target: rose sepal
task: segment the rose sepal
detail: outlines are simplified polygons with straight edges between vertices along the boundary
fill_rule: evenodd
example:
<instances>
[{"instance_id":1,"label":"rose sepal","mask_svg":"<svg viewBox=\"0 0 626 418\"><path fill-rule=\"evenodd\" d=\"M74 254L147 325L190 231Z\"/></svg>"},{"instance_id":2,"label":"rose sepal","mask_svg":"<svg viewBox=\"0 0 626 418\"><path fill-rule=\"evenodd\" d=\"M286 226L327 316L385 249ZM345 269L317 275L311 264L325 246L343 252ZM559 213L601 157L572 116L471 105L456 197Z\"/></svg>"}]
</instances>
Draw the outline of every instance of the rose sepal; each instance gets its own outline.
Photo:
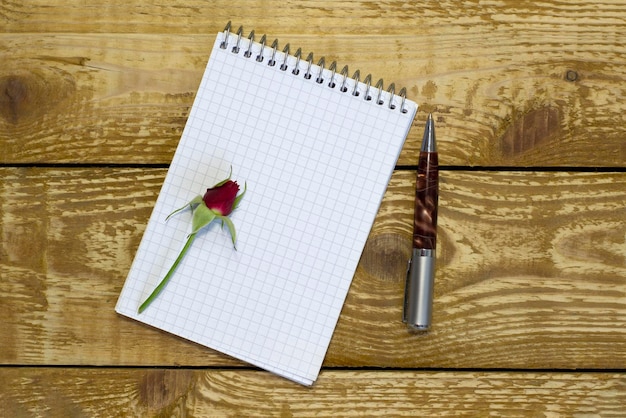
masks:
<instances>
[{"instance_id":1,"label":"rose sepal","mask_svg":"<svg viewBox=\"0 0 626 418\"><path fill-rule=\"evenodd\" d=\"M183 207L177 209L171 213L166 217L166 221L170 219L173 216L189 208L189 209L194 210L194 208L203 202L202 196L198 195Z\"/></svg>"},{"instance_id":2,"label":"rose sepal","mask_svg":"<svg viewBox=\"0 0 626 418\"><path fill-rule=\"evenodd\" d=\"M236 250L236 232L235 227L231 219L225 216L218 216L216 217L222 221L222 228L225 223L228 228L231 236L234 249Z\"/></svg>"},{"instance_id":3,"label":"rose sepal","mask_svg":"<svg viewBox=\"0 0 626 418\"><path fill-rule=\"evenodd\" d=\"M192 224L192 234L197 232L204 227L207 226L219 215L215 212L207 207L201 199L201 202L195 209L193 213Z\"/></svg>"},{"instance_id":4,"label":"rose sepal","mask_svg":"<svg viewBox=\"0 0 626 418\"><path fill-rule=\"evenodd\" d=\"M247 182L244 182L244 189L242 193L236 196L233 206L233 211L238 207L241 201L246 193L247 189Z\"/></svg>"}]
</instances>

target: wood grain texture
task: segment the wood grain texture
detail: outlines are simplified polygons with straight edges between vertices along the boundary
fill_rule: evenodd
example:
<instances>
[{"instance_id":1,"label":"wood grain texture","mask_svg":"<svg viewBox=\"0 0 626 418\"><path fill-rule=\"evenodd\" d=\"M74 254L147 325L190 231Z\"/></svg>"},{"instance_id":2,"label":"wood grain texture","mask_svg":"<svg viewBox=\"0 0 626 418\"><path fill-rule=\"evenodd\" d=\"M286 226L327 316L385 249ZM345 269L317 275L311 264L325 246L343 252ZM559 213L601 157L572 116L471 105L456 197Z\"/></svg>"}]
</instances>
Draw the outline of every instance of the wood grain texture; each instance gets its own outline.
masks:
<instances>
[{"instance_id":1,"label":"wood grain texture","mask_svg":"<svg viewBox=\"0 0 626 418\"><path fill-rule=\"evenodd\" d=\"M0 411L8 416L447 416L622 416L626 406L626 172L626 9L622 1L439 1L216 0L96 1L0 0L0 394ZM421 104L357 271L320 376L313 388L304 388L210 350L117 316L113 309L190 110L215 35L229 20L257 33L331 61L407 89L409 98ZM507 168L502 171L442 171L434 328L428 335L409 334L400 319L406 261L410 250L414 171L426 113L435 113L441 166ZM562 172L510 171L516 167L552 167ZM611 172L594 172L593 167L616 168ZM596 372L557 372L579 368Z\"/></svg>"},{"instance_id":2,"label":"wood grain texture","mask_svg":"<svg viewBox=\"0 0 626 418\"><path fill-rule=\"evenodd\" d=\"M4 322L2 334L8 338L0 342L1 364L143 364L142 358L153 364L186 364L188 356L203 365L213 362L230 363L217 354L206 356L206 351L176 338L166 338L159 332L120 318L113 310L165 175L165 170L121 170L107 169L47 170L22 168L2 170L1 193L0 308Z\"/></svg>"},{"instance_id":3,"label":"wood grain texture","mask_svg":"<svg viewBox=\"0 0 626 418\"><path fill-rule=\"evenodd\" d=\"M433 332L421 336L409 334L400 321L405 269L410 250L414 171L395 172L365 249L325 361L326 366L489 368L622 368L626 361L626 179L625 173L483 172L441 171L438 258ZM7 168L0 170L0 300L4 327L0 328L0 362L5 364L152 365L240 365L235 360L115 315L113 309L164 177L165 169L122 168L50 169Z\"/></svg>"},{"instance_id":4,"label":"wood grain texture","mask_svg":"<svg viewBox=\"0 0 626 418\"><path fill-rule=\"evenodd\" d=\"M414 172L402 171L396 173L386 195L367 244L331 345L331 353L338 353L341 364L377 364L388 361L396 365L428 367L585 368L584 362L593 367L621 368L626 362L626 335L622 326L626 304L626 178L625 174L509 172L440 172L441 189L438 224L438 255L432 332L425 336L407 336L406 331L394 321L400 317L405 263L409 256L412 208L409 198L413 192ZM360 330L358 339L354 338L354 329Z\"/></svg>"},{"instance_id":5,"label":"wood grain texture","mask_svg":"<svg viewBox=\"0 0 626 418\"><path fill-rule=\"evenodd\" d=\"M169 163L181 133L216 32L229 20L250 30L317 54L359 70L407 89L410 97L421 105L421 111L400 158L399 165L415 165L425 112L436 112L442 165L498 166L623 167L626 161L626 43L626 20L620 3L564 3L555 1L536 4L464 2L461 8L456 2L427 3L387 2L274 1L260 2L214 1L210 8L198 1L147 5L142 2L116 1L104 8L92 2L68 2L49 7L41 2L4 2L0 7L0 18L6 23L0 37L0 163L62 162L131 163Z\"/></svg>"},{"instance_id":6,"label":"wood grain texture","mask_svg":"<svg viewBox=\"0 0 626 418\"><path fill-rule=\"evenodd\" d=\"M169 369L9 368L0 371L0 410L12 416L162 416L174 417L201 416L205 417L238 416L291 417L302 416L456 416L559 417L563 416L606 417L621 417L626 403L626 375L618 373L549 373L370 371L323 371L314 388L306 388L263 372L235 370L230 371Z\"/></svg>"}]
</instances>

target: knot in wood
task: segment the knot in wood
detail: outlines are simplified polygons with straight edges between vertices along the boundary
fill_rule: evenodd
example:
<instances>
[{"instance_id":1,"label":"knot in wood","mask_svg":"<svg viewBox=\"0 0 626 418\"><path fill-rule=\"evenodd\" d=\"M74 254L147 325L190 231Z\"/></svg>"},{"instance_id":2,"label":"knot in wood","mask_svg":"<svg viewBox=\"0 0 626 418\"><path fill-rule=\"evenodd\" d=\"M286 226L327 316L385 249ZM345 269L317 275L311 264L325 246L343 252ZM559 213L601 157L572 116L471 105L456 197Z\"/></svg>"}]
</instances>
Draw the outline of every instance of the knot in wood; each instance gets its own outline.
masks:
<instances>
[{"instance_id":1,"label":"knot in wood","mask_svg":"<svg viewBox=\"0 0 626 418\"><path fill-rule=\"evenodd\" d=\"M76 84L72 76L61 69L46 66L27 70L19 68L7 69L0 68L0 118L14 125L23 124L28 124L45 116L51 116L51 111L57 109L62 112L67 112L65 99L72 97L76 91Z\"/></svg>"},{"instance_id":2,"label":"knot in wood","mask_svg":"<svg viewBox=\"0 0 626 418\"><path fill-rule=\"evenodd\" d=\"M0 80L0 115L11 122L16 123L20 116L26 109L28 107L29 93L27 83L22 78L14 76L10 76Z\"/></svg>"},{"instance_id":3,"label":"knot in wood","mask_svg":"<svg viewBox=\"0 0 626 418\"><path fill-rule=\"evenodd\" d=\"M565 77L567 81L574 82L578 80L578 76L579 77L577 72L573 70L568 70L566 73L566 77Z\"/></svg>"},{"instance_id":4,"label":"knot in wood","mask_svg":"<svg viewBox=\"0 0 626 418\"><path fill-rule=\"evenodd\" d=\"M511 124L502 136L502 149L504 156L509 157L518 155L540 146L554 138L560 130L561 118L559 110L554 107L547 106L532 110L519 116L514 116Z\"/></svg>"},{"instance_id":5,"label":"knot in wood","mask_svg":"<svg viewBox=\"0 0 626 418\"><path fill-rule=\"evenodd\" d=\"M410 246L407 246L406 238L399 234L385 233L372 236L368 239L361 258L361 265L370 276L377 278L383 281L397 282L405 279L407 263L410 256Z\"/></svg>"}]
</instances>

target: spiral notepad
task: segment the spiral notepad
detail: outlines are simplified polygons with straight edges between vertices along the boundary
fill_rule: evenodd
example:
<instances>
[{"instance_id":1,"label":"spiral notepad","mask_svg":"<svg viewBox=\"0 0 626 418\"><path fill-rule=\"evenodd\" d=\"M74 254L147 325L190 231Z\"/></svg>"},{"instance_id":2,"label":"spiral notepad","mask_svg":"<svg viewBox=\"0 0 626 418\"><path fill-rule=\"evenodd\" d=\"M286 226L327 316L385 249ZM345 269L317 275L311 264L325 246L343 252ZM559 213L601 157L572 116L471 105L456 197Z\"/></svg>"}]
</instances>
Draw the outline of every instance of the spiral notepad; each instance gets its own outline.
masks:
<instances>
[{"instance_id":1,"label":"spiral notepad","mask_svg":"<svg viewBox=\"0 0 626 418\"><path fill-rule=\"evenodd\" d=\"M393 83L385 89L382 80L373 85L370 75L361 80L358 71L349 76L347 66L338 71L334 62L326 67L323 57L315 63L311 54L304 59L300 50L292 52L288 45L279 50L277 40L266 46L266 36L255 42L254 34L230 33L230 25L217 36L185 128L115 309L121 314L211 348L308 386L314 382L318 375L352 279L384 193L418 106L406 98L404 88L396 94ZM215 222L199 234L163 293L140 315L136 309L164 276L181 249L191 227L191 212L184 212L166 221L167 215L224 178L232 171L232 179L247 185L247 194L230 217L237 229L237 244L234 250L228 230Z\"/></svg>"}]
</instances>

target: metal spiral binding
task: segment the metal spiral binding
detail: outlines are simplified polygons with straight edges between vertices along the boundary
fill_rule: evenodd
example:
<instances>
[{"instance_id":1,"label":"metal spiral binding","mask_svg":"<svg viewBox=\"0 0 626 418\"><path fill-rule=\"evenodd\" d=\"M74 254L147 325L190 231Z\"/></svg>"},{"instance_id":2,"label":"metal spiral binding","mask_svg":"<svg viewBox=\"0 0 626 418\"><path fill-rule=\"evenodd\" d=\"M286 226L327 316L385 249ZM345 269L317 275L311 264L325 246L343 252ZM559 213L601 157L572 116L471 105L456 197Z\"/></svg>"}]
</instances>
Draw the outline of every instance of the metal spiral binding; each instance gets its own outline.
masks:
<instances>
[{"instance_id":1,"label":"metal spiral binding","mask_svg":"<svg viewBox=\"0 0 626 418\"><path fill-rule=\"evenodd\" d=\"M357 97L362 95L359 89L360 79L360 71L356 70L352 77L348 76L348 65L344 66L340 72L341 82L335 80L337 64L334 60L329 67L331 75L326 86L333 89L339 86L339 91L346 93L348 89L346 83L349 77L355 82L350 95ZM323 56L317 63L318 70L314 78L312 73L313 61L313 53L309 53L306 59L307 66L304 75L304 79L313 79L319 84L324 84L323 74L325 67L325 60ZM386 103L383 99L384 83L382 78L373 86L377 93L375 103L382 106ZM372 77L369 73L363 81L365 88L363 99L367 101L372 101L371 89ZM284 55L282 62L278 68L282 71L287 71L289 67L288 62L290 54L290 45L286 44L282 51ZM297 76L301 73L300 62L302 58L302 52L299 47L296 53L292 55L296 61L291 73ZM393 110L397 108L394 102L395 92L395 83L391 83L386 90L390 97L387 107ZM267 62L267 66L276 66L276 55L278 47L278 41L276 38L271 45L271 57ZM227 49L232 22L228 22L224 29L224 39L220 44L220 49ZM263 35L259 42L261 49L255 60L260 63L264 61L264 53L267 41L266 35ZM248 47L243 56L247 58L251 58L255 35L253 29L248 36ZM237 41L230 51L236 54L240 53L240 44L243 33L243 28L241 25L237 31ZM397 95L402 99L399 108L403 114L409 111L405 108L406 96L406 88L402 88Z\"/></svg>"}]
</instances>

